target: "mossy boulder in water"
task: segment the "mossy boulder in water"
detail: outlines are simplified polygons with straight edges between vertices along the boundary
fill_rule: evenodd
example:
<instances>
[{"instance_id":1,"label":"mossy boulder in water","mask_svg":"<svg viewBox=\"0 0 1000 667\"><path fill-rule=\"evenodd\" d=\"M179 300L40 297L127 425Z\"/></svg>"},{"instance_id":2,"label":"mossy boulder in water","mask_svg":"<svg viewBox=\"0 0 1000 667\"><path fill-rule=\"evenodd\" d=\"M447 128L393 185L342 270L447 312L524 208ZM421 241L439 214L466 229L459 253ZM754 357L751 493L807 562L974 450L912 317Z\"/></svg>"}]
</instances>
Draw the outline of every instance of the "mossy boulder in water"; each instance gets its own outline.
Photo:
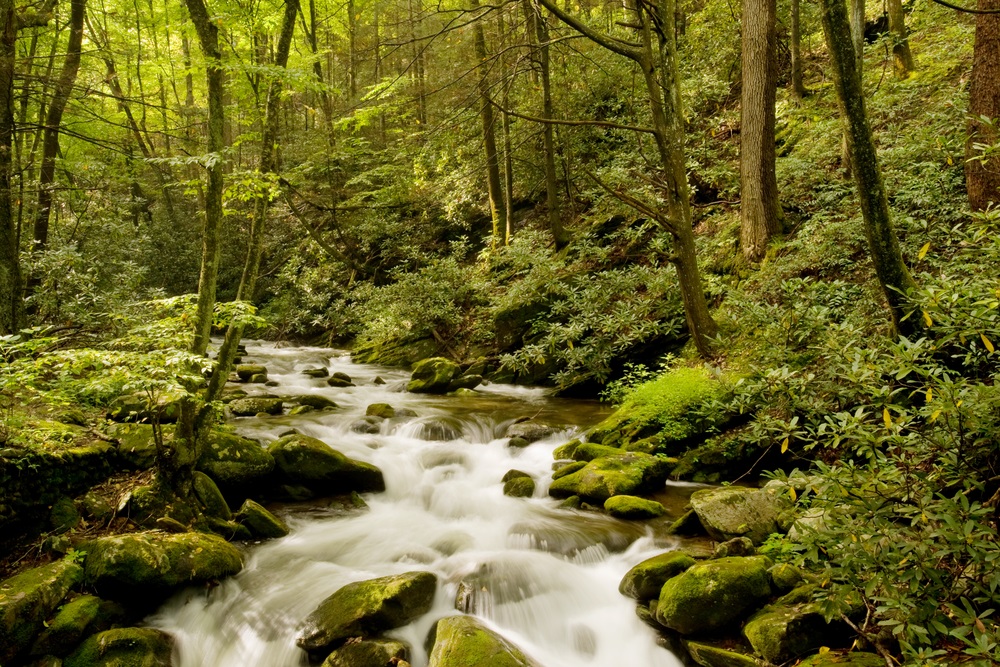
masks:
<instances>
[{"instance_id":1,"label":"mossy boulder in water","mask_svg":"<svg viewBox=\"0 0 1000 667\"><path fill-rule=\"evenodd\" d=\"M234 416L253 416L258 414L279 415L282 413L284 405L282 399L272 398L247 397L234 400L227 405Z\"/></svg>"},{"instance_id":2,"label":"mossy boulder in water","mask_svg":"<svg viewBox=\"0 0 1000 667\"><path fill-rule=\"evenodd\" d=\"M91 636L78 647L63 663L63 667L170 667L173 644L170 635L152 628L139 628L131 627L110 630Z\"/></svg>"},{"instance_id":3,"label":"mossy boulder in water","mask_svg":"<svg viewBox=\"0 0 1000 667\"><path fill-rule=\"evenodd\" d=\"M237 514L236 519L239 523L247 528L254 537L267 539L285 537L289 532L289 528L282 520L254 501L247 499Z\"/></svg>"},{"instance_id":4,"label":"mossy boulder in water","mask_svg":"<svg viewBox=\"0 0 1000 667\"><path fill-rule=\"evenodd\" d=\"M6 664L17 655L29 647L43 627L46 620L63 600L72 587L83 579L83 570L80 566L63 560L26 571L0 583L0 664Z\"/></svg>"},{"instance_id":5,"label":"mossy boulder in water","mask_svg":"<svg viewBox=\"0 0 1000 667\"><path fill-rule=\"evenodd\" d=\"M696 491L690 498L691 505L708 534L717 541L724 541L739 537L747 537L759 546L771 533L779 532L778 517L787 505L787 501L781 496L774 495L765 490L734 486Z\"/></svg>"},{"instance_id":6,"label":"mossy boulder in water","mask_svg":"<svg viewBox=\"0 0 1000 667\"><path fill-rule=\"evenodd\" d=\"M198 469L208 474L225 492L256 487L269 476L274 467L274 459L258 442L233 434L220 431L212 431L209 435L197 465Z\"/></svg>"},{"instance_id":7,"label":"mossy boulder in water","mask_svg":"<svg viewBox=\"0 0 1000 667\"><path fill-rule=\"evenodd\" d=\"M386 490L382 471L373 465L348 458L322 441L305 435L293 434L279 439L269 446L268 451L274 459L276 470L283 483L304 487L315 495L343 495L352 492L380 492Z\"/></svg>"},{"instance_id":8,"label":"mossy boulder in water","mask_svg":"<svg viewBox=\"0 0 1000 667\"><path fill-rule=\"evenodd\" d=\"M306 394L289 397L286 400L299 406L305 406L310 407L316 410L331 410L339 407L337 403L330 399L318 394Z\"/></svg>"},{"instance_id":9,"label":"mossy boulder in water","mask_svg":"<svg viewBox=\"0 0 1000 667\"><path fill-rule=\"evenodd\" d=\"M537 663L526 656L518 647L484 625L473 616L449 616L438 621L435 627L435 636L428 667L538 667Z\"/></svg>"},{"instance_id":10,"label":"mossy boulder in water","mask_svg":"<svg viewBox=\"0 0 1000 667\"><path fill-rule=\"evenodd\" d=\"M245 382L249 382L255 376L262 375L266 378L268 370L265 366L257 364L237 364L235 370L235 372L240 381Z\"/></svg>"},{"instance_id":11,"label":"mossy boulder in water","mask_svg":"<svg viewBox=\"0 0 1000 667\"><path fill-rule=\"evenodd\" d=\"M659 596L661 589L666 581L680 574L697 563L690 555L680 551L669 551L641 562L630 569L623 578L619 586L619 591L624 595L640 601L645 601L655 599Z\"/></svg>"},{"instance_id":12,"label":"mossy boulder in water","mask_svg":"<svg viewBox=\"0 0 1000 667\"><path fill-rule=\"evenodd\" d=\"M694 662L705 667L757 667L758 662L753 656L704 643L687 641L683 644Z\"/></svg>"},{"instance_id":13,"label":"mossy boulder in water","mask_svg":"<svg viewBox=\"0 0 1000 667\"><path fill-rule=\"evenodd\" d=\"M771 605L754 614L747 622L744 628L744 635L756 653L771 663L781 663L819 648L824 645L835 646L846 640L848 634L843 623L827 623L815 602L808 602L793 605Z\"/></svg>"},{"instance_id":14,"label":"mossy boulder in water","mask_svg":"<svg viewBox=\"0 0 1000 667\"><path fill-rule=\"evenodd\" d=\"M623 450L613 447L592 443L580 443L574 450L571 456L574 460L588 462L606 456L612 456L621 454Z\"/></svg>"},{"instance_id":15,"label":"mossy boulder in water","mask_svg":"<svg viewBox=\"0 0 1000 667\"><path fill-rule=\"evenodd\" d=\"M423 359L415 364L406 390L413 393L442 394L448 392L452 381L461 375L460 365L441 357L433 357L428 359Z\"/></svg>"},{"instance_id":16,"label":"mossy boulder in water","mask_svg":"<svg viewBox=\"0 0 1000 667\"><path fill-rule=\"evenodd\" d=\"M546 424L532 420L525 420L514 423L506 429L504 438L520 438L524 440L529 444L546 438L551 436L558 432L556 428Z\"/></svg>"},{"instance_id":17,"label":"mossy boulder in water","mask_svg":"<svg viewBox=\"0 0 1000 667\"><path fill-rule=\"evenodd\" d=\"M346 644L335 650L323 662L322 667L386 667L407 659L409 652L407 646L397 641L384 639L364 640Z\"/></svg>"},{"instance_id":18,"label":"mossy boulder in water","mask_svg":"<svg viewBox=\"0 0 1000 667\"><path fill-rule=\"evenodd\" d=\"M634 495L655 491L663 486L669 473L669 463L658 457L640 453L620 453L612 456L601 457L590 462L580 470L562 477L551 484L549 492L553 497L562 498L577 495L589 501L603 504L609 497L616 495Z\"/></svg>"},{"instance_id":19,"label":"mossy boulder in water","mask_svg":"<svg viewBox=\"0 0 1000 667\"><path fill-rule=\"evenodd\" d=\"M396 416L396 410L392 405L385 403L375 403L367 406L366 411L366 416L370 416L385 419L389 419Z\"/></svg>"},{"instance_id":20,"label":"mossy boulder in water","mask_svg":"<svg viewBox=\"0 0 1000 667\"><path fill-rule=\"evenodd\" d=\"M101 538L88 542L82 548L87 554L84 563L86 579L96 590L114 595L158 595L182 586L216 580L239 573L243 565L240 552L225 540L214 535L193 532L174 534L157 531L150 531Z\"/></svg>"},{"instance_id":21,"label":"mossy boulder in water","mask_svg":"<svg viewBox=\"0 0 1000 667\"><path fill-rule=\"evenodd\" d=\"M656 518L664 515L666 511L662 504L655 501L628 495L618 495L607 499L604 504L605 511L617 518L629 520L640 520Z\"/></svg>"},{"instance_id":22,"label":"mossy boulder in water","mask_svg":"<svg viewBox=\"0 0 1000 667\"><path fill-rule=\"evenodd\" d=\"M34 643L31 649L31 655L50 655L63 656L71 652L86 636L109 629L115 623L124 617L124 610L121 606L91 595L82 595L63 606Z\"/></svg>"},{"instance_id":23,"label":"mossy boulder in water","mask_svg":"<svg viewBox=\"0 0 1000 667\"><path fill-rule=\"evenodd\" d=\"M195 494L206 514L224 521L232 520L232 512L223 495L214 481L206 474L196 470L193 474L193 486Z\"/></svg>"},{"instance_id":24,"label":"mossy boulder in water","mask_svg":"<svg viewBox=\"0 0 1000 667\"><path fill-rule=\"evenodd\" d=\"M511 497L522 498L529 498L533 496L536 485L533 479L529 476L520 476L509 479L504 482L503 491L504 495Z\"/></svg>"},{"instance_id":25,"label":"mossy boulder in water","mask_svg":"<svg viewBox=\"0 0 1000 667\"><path fill-rule=\"evenodd\" d=\"M438 581L434 574L427 572L410 572L349 584L338 590L323 601L306 619L297 639L298 646L310 652L320 651L353 637L374 637L387 630L408 624L431 609Z\"/></svg>"},{"instance_id":26,"label":"mossy boulder in water","mask_svg":"<svg viewBox=\"0 0 1000 667\"><path fill-rule=\"evenodd\" d=\"M771 589L767 570L773 564L765 557L756 556L747 558L731 557L699 563L665 582L660 593L655 613L657 621L666 627L686 635L723 629L740 620L746 614L756 608L771 595Z\"/></svg>"}]
</instances>

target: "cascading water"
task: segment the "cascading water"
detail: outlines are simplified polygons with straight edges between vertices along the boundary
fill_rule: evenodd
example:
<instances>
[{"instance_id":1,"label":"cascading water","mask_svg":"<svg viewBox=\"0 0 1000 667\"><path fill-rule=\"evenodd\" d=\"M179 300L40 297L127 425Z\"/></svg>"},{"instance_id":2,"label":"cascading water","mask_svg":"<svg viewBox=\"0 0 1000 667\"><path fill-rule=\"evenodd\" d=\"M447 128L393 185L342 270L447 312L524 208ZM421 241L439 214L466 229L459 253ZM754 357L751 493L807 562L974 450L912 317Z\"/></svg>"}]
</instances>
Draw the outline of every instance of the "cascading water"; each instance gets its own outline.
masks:
<instances>
[{"instance_id":1,"label":"cascading water","mask_svg":"<svg viewBox=\"0 0 1000 667\"><path fill-rule=\"evenodd\" d=\"M411 645L413 667L427 666L425 640L435 620L456 613L456 596L463 609L483 619L545 667L675 667L681 663L656 642L656 634L634 615L634 602L618 594L618 583L630 566L670 547L642 528L598 514L559 510L546 494L554 448L570 439L579 426L600 419L597 406L580 416L580 403L547 398L542 390L496 385L485 386L475 396L439 397L401 393L407 373L351 363L348 356L320 348L281 348L259 343L248 347L251 355L265 365L278 386L265 389L279 395L321 394L336 401L341 409L293 416L241 419L236 422L241 433L267 441L292 428L321 439L348 456L375 464L384 472L387 492L365 496L369 510L352 511L337 507L289 508L281 513L293 530L288 537L248 549L245 571L210 591L189 591L170 600L149 622L177 638L178 667L289 667L309 664L305 653L294 644L299 624L323 599L349 582L417 570L434 571L440 581L432 611L412 624L387 633ZM546 423L567 424L566 431L522 449L509 448L501 437L507 425L517 416L531 416ZM419 417L386 419L378 434L359 434L349 428L373 402L412 409ZM516 499L503 496L501 478L510 468L527 472L539 483L533 499ZM357 387L334 389L300 371L318 366L351 374ZM387 384L372 383L378 374Z\"/></svg>"}]
</instances>

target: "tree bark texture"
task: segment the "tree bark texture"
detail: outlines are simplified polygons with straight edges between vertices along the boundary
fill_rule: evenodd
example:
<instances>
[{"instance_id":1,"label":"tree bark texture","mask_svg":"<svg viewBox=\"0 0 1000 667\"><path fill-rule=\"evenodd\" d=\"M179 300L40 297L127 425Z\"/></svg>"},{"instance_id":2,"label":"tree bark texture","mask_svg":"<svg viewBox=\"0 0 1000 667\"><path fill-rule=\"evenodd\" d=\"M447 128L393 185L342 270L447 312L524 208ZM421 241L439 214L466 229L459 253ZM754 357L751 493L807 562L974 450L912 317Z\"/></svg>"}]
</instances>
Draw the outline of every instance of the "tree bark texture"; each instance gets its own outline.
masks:
<instances>
[{"instance_id":1,"label":"tree bark texture","mask_svg":"<svg viewBox=\"0 0 1000 667\"><path fill-rule=\"evenodd\" d=\"M14 223L11 194L12 156L14 132L14 92L15 50L17 30L14 0L0 0L0 335L16 332L23 320L23 283L19 260L19 251Z\"/></svg>"},{"instance_id":2,"label":"tree bark texture","mask_svg":"<svg viewBox=\"0 0 1000 667\"><path fill-rule=\"evenodd\" d=\"M488 192L491 212L493 243L499 243L502 237L501 231L506 222L506 212L495 135L495 119L493 107L490 97L490 89L488 56L481 16L473 25L474 37L474 52L478 63L479 71L478 86L480 98L480 112L486 161ZM480 5L479 0L473 0L471 6L473 12L478 12Z\"/></svg>"},{"instance_id":3,"label":"tree bark texture","mask_svg":"<svg viewBox=\"0 0 1000 667\"><path fill-rule=\"evenodd\" d=\"M970 84L970 116L966 149L967 158L973 158L967 161L965 167L968 197L973 210L983 210L991 203L1000 206L1000 159L994 158L984 162L974 157L981 152L974 145L993 145L1000 141L1000 14L977 14L972 74ZM978 5L979 10L1000 10L1000 0L979 0ZM982 117L993 119L993 125L984 124Z\"/></svg>"},{"instance_id":4,"label":"tree bark texture","mask_svg":"<svg viewBox=\"0 0 1000 667\"><path fill-rule=\"evenodd\" d=\"M545 170L546 200L550 228L557 250L565 247L569 242L569 236L563 226L558 193L558 184L555 161L554 126L546 122L543 126L543 146ZM542 118L549 119L555 117L551 91L549 36L547 20L540 6L532 6L532 15L535 29L537 60L539 67L539 76L542 87L543 101Z\"/></svg>"},{"instance_id":5,"label":"tree bark texture","mask_svg":"<svg viewBox=\"0 0 1000 667\"><path fill-rule=\"evenodd\" d=\"M803 67L801 51L801 23L800 0L790 0L790 32L791 84L791 92L794 98L800 100L804 98L806 94L803 78Z\"/></svg>"},{"instance_id":6,"label":"tree bark texture","mask_svg":"<svg viewBox=\"0 0 1000 667\"><path fill-rule=\"evenodd\" d=\"M887 9L890 35L893 41L894 69L895 75L900 79L906 79L915 68L913 57L908 43L908 33L905 22L905 15L901 0L887 0Z\"/></svg>"},{"instance_id":7,"label":"tree bark texture","mask_svg":"<svg viewBox=\"0 0 1000 667\"><path fill-rule=\"evenodd\" d=\"M781 215L775 171L775 111L777 76L776 0L743 0L742 25L742 88L740 145L741 211L741 247L744 257L755 262L763 258L768 242L780 229Z\"/></svg>"},{"instance_id":8,"label":"tree bark texture","mask_svg":"<svg viewBox=\"0 0 1000 667\"><path fill-rule=\"evenodd\" d=\"M39 176L38 199L33 231L35 250L43 250L48 242L49 224L55 178L55 164L59 146L59 136L63 114L73 90L79 68L86 6L86 0L71 0L70 30L64 62L44 123L42 159Z\"/></svg>"},{"instance_id":9,"label":"tree bark texture","mask_svg":"<svg viewBox=\"0 0 1000 667\"><path fill-rule=\"evenodd\" d=\"M820 4L823 26L830 55L840 111L863 217L866 236L878 279L887 300L894 329L901 335L908 336L915 332L918 324L915 317L907 317L911 309L907 294L917 287L903 260L898 241L892 225L886 194L872 133L866 113L860 75L851 38L850 27L844 0L821 0Z\"/></svg>"}]
</instances>

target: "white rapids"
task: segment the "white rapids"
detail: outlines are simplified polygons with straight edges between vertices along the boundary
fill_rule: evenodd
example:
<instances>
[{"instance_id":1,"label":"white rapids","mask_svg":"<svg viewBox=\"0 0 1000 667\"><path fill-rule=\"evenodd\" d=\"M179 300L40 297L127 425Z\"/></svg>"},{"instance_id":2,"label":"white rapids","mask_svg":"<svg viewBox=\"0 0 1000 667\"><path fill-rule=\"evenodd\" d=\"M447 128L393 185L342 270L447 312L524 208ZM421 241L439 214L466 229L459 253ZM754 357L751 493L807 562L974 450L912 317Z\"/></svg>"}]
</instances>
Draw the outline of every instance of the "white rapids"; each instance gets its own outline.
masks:
<instances>
[{"instance_id":1,"label":"white rapids","mask_svg":"<svg viewBox=\"0 0 1000 667\"><path fill-rule=\"evenodd\" d=\"M412 666L427 667L426 638L435 620L454 613L460 581L474 575L477 582L489 581L473 595L471 611L545 667L678 667L681 661L656 643L656 634L635 615L635 602L619 594L618 583L631 566L670 547L647 530L597 514L560 510L547 494L555 447L575 436L580 403L548 398L543 390L500 385L484 386L477 396L435 397L403 393L407 372L351 363L347 354L323 348L285 347L251 342L250 357L266 365L276 387L252 386L254 391L288 395L319 393L336 401L341 409L292 417L246 418L235 422L241 432L268 442L291 428L323 440L345 455L372 463L384 472L387 491L364 496L370 510L353 512L316 505L278 510L293 529L288 537L248 548L244 571L211 590L190 590L174 597L146 622L176 637L175 665L179 667L304 667L310 662L295 643L299 623L325 598L347 583L419 569L437 574L439 583L433 610L410 625L386 633L410 645ZM501 436L509 423L518 415L537 416L540 421L567 425L565 432L522 449L508 448ZM358 434L349 429L372 402L414 409L419 418L386 420L380 434ZM512 468L533 476L538 486L531 500L503 496L501 477ZM320 366L350 374L357 386L336 390L300 371ZM426 440L428 419L443 419L454 427L453 440ZM590 423L600 419L596 405L584 419ZM371 383L377 374L387 382L383 386Z\"/></svg>"}]
</instances>

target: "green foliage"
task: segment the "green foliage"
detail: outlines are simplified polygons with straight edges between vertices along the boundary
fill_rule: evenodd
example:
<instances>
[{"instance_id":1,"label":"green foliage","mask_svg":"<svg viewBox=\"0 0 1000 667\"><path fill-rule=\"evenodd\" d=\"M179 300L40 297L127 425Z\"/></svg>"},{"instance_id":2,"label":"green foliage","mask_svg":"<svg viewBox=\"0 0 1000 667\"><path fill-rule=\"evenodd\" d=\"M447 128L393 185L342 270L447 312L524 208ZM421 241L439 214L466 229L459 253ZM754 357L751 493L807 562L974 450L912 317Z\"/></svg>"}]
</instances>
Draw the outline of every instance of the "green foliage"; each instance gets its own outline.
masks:
<instances>
[{"instance_id":1,"label":"green foliage","mask_svg":"<svg viewBox=\"0 0 1000 667\"><path fill-rule=\"evenodd\" d=\"M710 431L724 421L724 416L714 411L715 401L725 395L727 389L707 368L681 366L668 371L656 378L637 385L625 394L617 412L630 422L647 424L655 427L660 438L668 440L682 440Z\"/></svg>"}]
</instances>

